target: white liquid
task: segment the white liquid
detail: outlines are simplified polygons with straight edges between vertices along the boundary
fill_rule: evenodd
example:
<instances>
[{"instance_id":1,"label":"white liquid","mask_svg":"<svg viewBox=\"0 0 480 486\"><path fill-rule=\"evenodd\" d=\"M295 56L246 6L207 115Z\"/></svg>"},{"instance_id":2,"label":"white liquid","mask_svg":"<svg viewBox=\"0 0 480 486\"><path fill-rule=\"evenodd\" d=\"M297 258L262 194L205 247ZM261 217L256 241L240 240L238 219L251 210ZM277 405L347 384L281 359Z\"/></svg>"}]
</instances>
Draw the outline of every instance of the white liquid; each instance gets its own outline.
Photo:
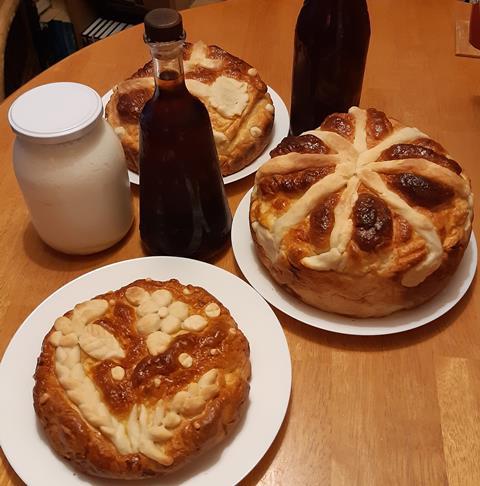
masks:
<instances>
[{"instance_id":1,"label":"white liquid","mask_svg":"<svg viewBox=\"0 0 480 486\"><path fill-rule=\"evenodd\" d=\"M51 145L39 144L17 136L14 146L14 170L32 219L32 223L40 236L48 245L64 253L77 254L89 254L108 248L121 239L128 232L133 220L130 189L122 145L105 119L99 119L92 130L79 139L69 142Z\"/></svg>"}]
</instances>

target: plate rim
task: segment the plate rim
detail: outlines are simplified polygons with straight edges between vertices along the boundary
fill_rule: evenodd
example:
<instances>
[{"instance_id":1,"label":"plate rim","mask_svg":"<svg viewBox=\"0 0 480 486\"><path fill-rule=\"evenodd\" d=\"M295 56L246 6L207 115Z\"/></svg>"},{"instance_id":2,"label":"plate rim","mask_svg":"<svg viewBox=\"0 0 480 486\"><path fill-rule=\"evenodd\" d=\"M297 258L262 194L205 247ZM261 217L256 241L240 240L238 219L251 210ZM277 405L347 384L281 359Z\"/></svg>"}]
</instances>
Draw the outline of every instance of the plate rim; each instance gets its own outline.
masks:
<instances>
[{"instance_id":1,"label":"plate rim","mask_svg":"<svg viewBox=\"0 0 480 486\"><path fill-rule=\"evenodd\" d=\"M277 317L271 308L261 295L246 282L236 275L220 267L204 262L181 257L157 256L146 256L111 263L91 270L82 274L61 286L50 294L37 305L24 320L11 338L0 362L0 383L4 382L9 362L15 354L15 348L21 345L21 339L28 339L22 335L27 333L29 328L35 321L35 315L50 305L52 300L61 296L65 289L73 287L83 280L87 280L94 275L122 265L133 265L139 261L156 261L169 260L208 267L210 271L231 279L251 294L263 308L262 315L268 313L270 317L269 321L275 337L276 344L281 344L281 348L277 350L282 355L283 371L287 372L278 388L279 397L283 400L277 406L277 415L271 426L271 431L255 458L251 458L242 469L241 476L237 475L234 479L235 483L240 481L253 470L262 459L273 444L285 420L292 393L292 366L291 355L285 333ZM0 445L9 464L23 481L32 479L26 475L16 454L10 449L9 441L4 438L0 427ZM38 327L42 329L40 338L29 346L37 346L37 353L31 358L34 369L44 337L53 324L50 322ZM94 481L102 479L82 474L75 469L71 469L72 477ZM68 467L67 463L54 452L49 450L60 468ZM7 405L8 400L0 400L0 411L6 411L12 408ZM200 475L211 468L215 468L220 460L220 454L217 460L207 467ZM251 359L252 369L252 377L250 381L250 389L254 378L255 363ZM239 327L249 337L247 333L237 317L233 316ZM33 398L30 404L34 421L38 425L33 406ZM195 476L188 476L187 481L196 484L197 480ZM237 429L227 437L226 441L240 432L241 429ZM110 289L99 291L93 290L88 292L97 295ZM112 286L120 287L127 284L110 282ZM185 279L170 272L170 278ZM246 418L249 411L252 407L251 403L249 407L241 421ZM200 279L208 279L208 270ZM201 457L208 457L210 451L206 451ZM231 303L225 306L231 311ZM251 402L252 394L250 390L249 401ZM253 348L251 339L249 338L250 347ZM155 273L155 269L151 267L151 273ZM193 285L203 286L199 282ZM262 343L258 342L256 346L260 347ZM198 461L192 461L193 467ZM0 425L3 421L1 417L0 413ZM32 385L34 380L32 375L31 381ZM33 485L38 483L26 482ZM127 278L132 281L133 276ZM193 280L199 280L198 276ZM166 280L167 276L161 278ZM207 292L212 292L207 288ZM218 449L218 445L213 449ZM166 480L170 476L165 476Z\"/></svg>"},{"instance_id":2,"label":"plate rim","mask_svg":"<svg viewBox=\"0 0 480 486\"><path fill-rule=\"evenodd\" d=\"M455 298L440 305L440 311L424 316L418 322L405 324L372 326L369 322L374 321L381 321L385 323L400 316L408 316L425 306L430 306L438 300L446 290L453 286L454 280L450 280L449 284L430 300L412 309L401 310L387 316L376 318L354 318L319 310L297 299L286 292L269 276L268 272L255 254L250 252L259 268L256 278L249 272L239 248L247 239L252 242L248 226L249 202L253 187L246 192L246 193L238 205L232 223L232 250L239 269L250 284L268 302L273 306L303 324L327 331L346 335L371 336L390 335L415 329L423 326L441 317L457 305L467 292L471 285L475 276L478 259L477 241L473 230L463 258L456 271L463 265L469 264L467 277L459 293ZM302 317L297 313L303 313L302 307L311 312L318 314L314 317L306 316ZM274 296L262 285L257 282L269 284L274 290ZM471 251L471 262L465 263L465 254ZM346 321L346 324L331 322L329 318ZM243 240L241 235L245 235ZM241 225L245 224L246 228Z\"/></svg>"},{"instance_id":3,"label":"plate rim","mask_svg":"<svg viewBox=\"0 0 480 486\"><path fill-rule=\"evenodd\" d=\"M269 142L261 153L248 165L242 169L232 174L222 177L225 186L227 185L245 178L256 172L268 159L268 152L274 148L274 141L273 130L279 130L279 138L282 139L288 135L289 127L289 114L287 106L281 97L271 86L267 85L267 92L271 95L273 104L275 108L275 113L271 136ZM139 175L129 169L128 170L128 175L130 183L139 186ZM113 87L101 97L104 110L113 92ZM284 117L286 118L287 127L279 126L280 120ZM265 160L257 167L258 159L265 156ZM282 135L280 134L284 131L286 132Z\"/></svg>"}]
</instances>

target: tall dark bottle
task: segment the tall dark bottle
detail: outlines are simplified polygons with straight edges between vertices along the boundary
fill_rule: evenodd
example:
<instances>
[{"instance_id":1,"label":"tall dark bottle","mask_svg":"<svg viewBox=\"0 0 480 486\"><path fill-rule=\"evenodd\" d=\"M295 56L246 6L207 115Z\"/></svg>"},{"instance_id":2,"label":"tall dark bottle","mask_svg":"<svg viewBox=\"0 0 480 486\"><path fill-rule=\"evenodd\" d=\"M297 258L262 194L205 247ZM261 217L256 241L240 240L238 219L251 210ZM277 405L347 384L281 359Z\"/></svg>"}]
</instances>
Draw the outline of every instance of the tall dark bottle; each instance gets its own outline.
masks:
<instances>
[{"instance_id":1,"label":"tall dark bottle","mask_svg":"<svg viewBox=\"0 0 480 486\"><path fill-rule=\"evenodd\" d=\"M352 106L359 103L370 36L370 24L366 0L305 0L298 18L295 31L290 130L292 134L297 135L307 130L317 128L326 116L334 112L345 112Z\"/></svg>"},{"instance_id":2,"label":"tall dark bottle","mask_svg":"<svg viewBox=\"0 0 480 486\"><path fill-rule=\"evenodd\" d=\"M170 9L155 9L145 16L145 39L151 50L154 65L155 91L152 99L147 102L140 117L140 231L142 243L149 254L182 256L205 260L210 259L223 248L229 239L231 224L231 214L227 203L208 111L200 100L190 94L185 85L183 69L183 41L185 36L180 13Z\"/></svg>"}]
</instances>

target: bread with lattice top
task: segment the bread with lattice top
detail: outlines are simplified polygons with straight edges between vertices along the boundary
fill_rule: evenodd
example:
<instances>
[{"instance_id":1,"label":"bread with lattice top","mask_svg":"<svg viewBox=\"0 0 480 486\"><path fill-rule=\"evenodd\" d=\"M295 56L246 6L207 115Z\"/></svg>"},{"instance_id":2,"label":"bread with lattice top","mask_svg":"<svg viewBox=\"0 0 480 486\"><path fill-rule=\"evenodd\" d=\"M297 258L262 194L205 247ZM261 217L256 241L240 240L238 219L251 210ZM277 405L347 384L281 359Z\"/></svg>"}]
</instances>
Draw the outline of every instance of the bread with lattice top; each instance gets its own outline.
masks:
<instances>
[{"instance_id":1,"label":"bread with lattice top","mask_svg":"<svg viewBox=\"0 0 480 486\"><path fill-rule=\"evenodd\" d=\"M266 86L255 69L242 60L215 46L208 46L201 41L194 44L186 43L184 51L184 66L186 86L191 93L202 101L209 112L222 175L226 176L237 172L251 163L261 154L270 140L274 117L274 107ZM152 61L113 88L113 93L106 107L106 117L121 140L126 156L128 168L138 174L139 168L139 118L144 105L153 95L154 87Z\"/></svg>"},{"instance_id":2,"label":"bread with lattice top","mask_svg":"<svg viewBox=\"0 0 480 486\"><path fill-rule=\"evenodd\" d=\"M250 208L250 227L258 255L275 280L303 301L322 310L357 317L385 316L399 310L414 307L428 300L442 289L456 269L469 242L473 216L473 197L469 179L460 166L441 145L416 128L407 127L377 110L352 107L349 112L328 116L319 128L295 137L287 137L271 153L271 159L257 172Z\"/></svg>"},{"instance_id":3,"label":"bread with lattice top","mask_svg":"<svg viewBox=\"0 0 480 486\"><path fill-rule=\"evenodd\" d=\"M248 342L225 307L203 288L179 283L176 279L162 282L147 279L136 281L124 287L79 304L57 320L44 340L35 375L34 406L40 422L53 449L82 472L108 478L133 479L157 476L176 470L197 455L223 440L242 416L249 392L250 367Z\"/></svg>"}]
</instances>

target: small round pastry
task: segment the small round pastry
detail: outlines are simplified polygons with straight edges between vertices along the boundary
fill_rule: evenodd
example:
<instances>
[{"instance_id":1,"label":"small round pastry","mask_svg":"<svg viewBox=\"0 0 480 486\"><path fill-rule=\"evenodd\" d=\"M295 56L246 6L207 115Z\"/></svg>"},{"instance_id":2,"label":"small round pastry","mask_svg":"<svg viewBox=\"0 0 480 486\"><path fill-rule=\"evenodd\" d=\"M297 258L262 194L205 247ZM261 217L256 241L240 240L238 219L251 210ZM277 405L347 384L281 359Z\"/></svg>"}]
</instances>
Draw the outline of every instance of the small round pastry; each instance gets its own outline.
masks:
<instances>
[{"instance_id":1,"label":"small round pastry","mask_svg":"<svg viewBox=\"0 0 480 486\"><path fill-rule=\"evenodd\" d=\"M222 175L226 176L239 171L254 161L262 152L270 140L274 117L274 106L266 86L255 69L242 60L215 46L208 46L200 41L193 44L185 43L184 60L185 82L189 91L203 102L209 112ZM139 172L139 118L144 105L153 95L154 87L152 62L150 61L130 77L113 88L113 93L106 107L106 117L121 140L126 156L128 168L137 173Z\"/></svg>"},{"instance_id":2,"label":"small round pastry","mask_svg":"<svg viewBox=\"0 0 480 486\"><path fill-rule=\"evenodd\" d=\"M270 154L272 158L257 171L250 207L250 228L258 255L275 280L303 301L322 310L357 317L383 316L399 310L414 307L428 300L442 289L456 269L469 242L473 216L473 196L469 180L458 163L451 158L442 146L417 129L408 127L372 108L365 110L353 106L348 113L329 115L319 128L295 137L287 137Z\"/></svg>"},{"instance_id":3,"label":"small round pastry","mask_svg":"<svg viewBox=\"0 0 480 486\"><path fill-rule=\"evenodd\" d=\"M44 340L35 375L34 406L40 422L53 449L82 472L106 478L133 479L158 476L178 469L199 454L223 440L241 417L249 392L250 367L248 342L225 307L204 289L172 280L160 282L146 279L135 281L127 286L79 304L57 320Z\"/></svg>"}]
</instances>

